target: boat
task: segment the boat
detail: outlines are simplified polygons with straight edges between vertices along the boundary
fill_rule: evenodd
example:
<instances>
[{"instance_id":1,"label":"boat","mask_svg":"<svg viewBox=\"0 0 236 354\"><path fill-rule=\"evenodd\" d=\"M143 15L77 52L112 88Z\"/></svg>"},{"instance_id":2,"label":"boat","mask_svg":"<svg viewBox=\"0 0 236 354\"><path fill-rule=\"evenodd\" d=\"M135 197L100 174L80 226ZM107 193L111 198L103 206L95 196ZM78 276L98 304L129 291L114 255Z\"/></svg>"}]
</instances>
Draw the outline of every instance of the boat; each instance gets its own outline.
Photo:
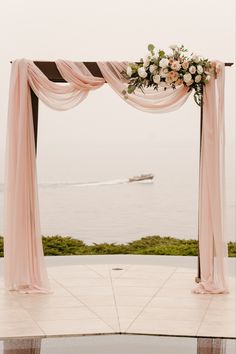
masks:
<instances>
[{"instance_id":1,"label":"boat","mask_svg":"<svg viewBox=\"0 0 236 354\"><path fill-rule=\"evenodd\" d=\"M135 182L147 180L151 180L155 177L154 176L153 174L141 174L140 176L136 176L129 178L129 182Z\"/></svg>"}]
</instances>

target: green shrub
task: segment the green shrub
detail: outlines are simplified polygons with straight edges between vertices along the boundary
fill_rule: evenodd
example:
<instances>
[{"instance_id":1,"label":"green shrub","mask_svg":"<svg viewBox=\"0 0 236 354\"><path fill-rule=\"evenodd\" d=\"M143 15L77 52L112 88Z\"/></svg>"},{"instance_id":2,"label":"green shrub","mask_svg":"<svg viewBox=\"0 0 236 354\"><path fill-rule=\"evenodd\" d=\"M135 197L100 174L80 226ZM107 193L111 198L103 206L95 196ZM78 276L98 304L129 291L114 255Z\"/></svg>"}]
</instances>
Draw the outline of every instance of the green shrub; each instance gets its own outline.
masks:
<instances>
[{"instance_id":1,"label":"green shrub","mask_svg":"<svg viewBox=\"0 0 236 354\"><path fill-rule=\"evenodd\" d=\"M44 253L46 256L77 255L97 255L120 254L158 255L192 256L198 256L198 244L197 240L183 240L171 237L149 236L124 244L106 243L87 245L82 241L68 236L64 237L57 235L53 236L42 236ZM236 242L229 242L228 246L229 256L232 257L236 257ZM3 257L3 237L0 236L0 257Z\"/></svg>"}]
</instances>

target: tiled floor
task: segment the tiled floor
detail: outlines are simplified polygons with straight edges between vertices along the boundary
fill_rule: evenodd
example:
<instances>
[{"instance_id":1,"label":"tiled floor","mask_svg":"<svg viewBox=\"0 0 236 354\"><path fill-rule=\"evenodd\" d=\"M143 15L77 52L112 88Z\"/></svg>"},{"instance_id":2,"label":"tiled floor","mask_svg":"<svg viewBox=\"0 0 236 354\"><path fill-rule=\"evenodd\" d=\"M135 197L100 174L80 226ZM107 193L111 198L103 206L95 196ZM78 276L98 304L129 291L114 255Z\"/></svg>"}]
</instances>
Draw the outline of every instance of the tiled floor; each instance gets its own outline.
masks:
<instances>
[{"instance_id":1,"label":"tiled floor","mask_svg":"<svg viewBox=\"0 0 236 354\"><path fill-rule=\"evenodd\" d=\"M1 278L0 281L0 338L28 336L43 336L118 333L173 335L190 336L236 337L235 300L235 278L230 277L230 294L224 295L197 295L190 292L194 285L195 269L181 267L158 265L106 264L75 265L52 266L48 269L53 290L53 294L45 295L28 295L5 292Z\"/></svg>"}]
</instances>

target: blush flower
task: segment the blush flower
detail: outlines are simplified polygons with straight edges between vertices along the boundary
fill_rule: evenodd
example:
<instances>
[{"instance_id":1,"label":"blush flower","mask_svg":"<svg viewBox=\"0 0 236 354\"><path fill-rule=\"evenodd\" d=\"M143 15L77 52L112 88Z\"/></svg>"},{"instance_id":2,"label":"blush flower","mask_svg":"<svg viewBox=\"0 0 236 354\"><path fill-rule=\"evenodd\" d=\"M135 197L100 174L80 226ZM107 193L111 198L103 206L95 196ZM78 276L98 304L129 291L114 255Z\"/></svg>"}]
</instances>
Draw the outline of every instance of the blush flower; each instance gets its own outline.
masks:
<instances>
[{"instance_id":1,"label":"blush flower","mask_svg":"<svg viewBox=\"0 0 236 354\"><path fill-rule=\"evenodd\" d=\"M159 85L161 85L159 86L164 88L168 86L167 85L165 81L161 81Z\"/></svg>"},{"instance_id":2,"label":"blush flower","mask_svg":"<svg viewBox=\"0 0 236 354\"><path fill-rule=\"evenodd\" d=\"M197 73L201 75L203 72L203 67L201 65L197 65Z\"/></svg>"},{"instance_id":3,"label":"blush flower","mask_svg":"<svg viewBox=\"0 0 236 354\"><path fill-rule=\"evenodd\" d=\"M181 68L181 63L180 65L179 61L174 61L171 66L171 69L177 71L179 71Z\"/></svg>"},{"instance_id":4,"label":"blush flower","mask_svg":"<svg viewBox=\"0 0 236 354\"><path fill-rule=\"evenodd\" d=\"M132 75L132 68L129 66L127 66L127 68L126 72L129 77L133 76Z\"/></svg>"},{"instance_id":5,"label":"blush flower","mask_svg":"<svg viewBox=\"0 0 236 354\"><path fill-rule=\"evenodd\" d=\"M147 77L147 73L144 67L140 67L138 70L138 75L142 78L146 78Z\"/></svg>"},{"instance_id":6,"label":"blush flower","mask_svg":"<svg viewBox=\"0 0 236 354\"><path fill-rule=\"evenodd\" d=\"M154 64L153 64L151 65L150 65L149 69L150 73L152 73L156 70L157 70L158 67Z\"/></svg>"},{"instance_id":7,"label":"blush flower","mask_svg":"<svg viewBox=\"0 0 236 354\"><path fill-rule=\"evenodd\" d=\"M183 78L185 83L186 83L186 84L192 80L192 75L190 73L186 73Z\"/></svg>"},{"instance_id":8,"label":"blush flower","mask_svg":"<svg viewBox=\"0 0 236 354\"><path fill-rule=\"evenodd\" d=\"M193 64L191 67L190 65L189 71L191 74L195 74L196 72L196 68Z\"/></svg>"},{"instance_id":9,"label":"blush flower","mask_svg":"<svg viewBox=\"0 0 236 354\"><path fill-rule=\"evenodd\" d=\"M195 63L199 63L200 61L200 57L198 55L194 54L192 58Z\"/></svg>"},{"instance_id":10,"label":"blush flower","mask_svg":"<svg viewBox=\"0 0 236 354\"><path fill-rule=\"evenodd\" d=\"M159 63L159 66L162 68L166 68L168 66L169 62L170 61L166 58L162 58Z\"/></svg>"},{"instance_id":11,"label":"blush flower","mask_svg":"<svg viewBox=\"0 0 236 354\"><path fill-rule=\"evenodd\" d=\"M144 67L148 67L150 64L150 60L148 59L146 59L143 64Z\"/></svg>"},{"instance_id":12,"label":"blush flower","mask_svg":"<svg viewBox=\"0 0 236 354\"><path fill-rule=\"evenodd\" d=\"M186 70L187 70L189 66L189 62L188 61L184 61L182 64L183 69Z\"/></svg>"},{"instance_id":13,"label":"blush flower","mask_svg":"<svg viewBox=\"0 0 236 354\"><path fill-rule=\"evenodd\" d=\"M166 68L160 70L160 75L162 78L166 78L166 77L168 73L168 69Z\"/></svg>"},{"instance_id":14,"label":"blush flower","mask_svg":"<svg viewBox=\"0 0 236 354\"><path fill-rule=\"evenodd\" d=\"M196 83L199 83L200 82L202 77L200 76L202 75L196 75L195 80Z\"/></svg>"},{"instance_id":15,"label":"blush flower","mask_svg":"<svg viewBox=\"0 0 236 354\"><path fill-rule=\"evenodd\" d=\"M186 83L187 86L191 86L192 85L194 81L192 80L191 80L187 82Z\"/></svg>"},{"instance_id":16,"label":"blush flower","mask_svg":"<svg viewBox=\"0 0 236 354\"><path fill-rule=\"evenodd\" d=\"M157 74L153 76L153 81L157 84L159 84L161 80L161 79L160 75Z\"/></svg>"},{"instance_id":17,"label":"blush flower","mask_svg":"<svg viewBox=\"0 0 236 354\"><path fill-rule=\"evenodd\" d=\"M179 78L179 74L175 71L171 71L169 74L173 82L177 80Z\"/></svg>"},{"instance_id":18,"label":"blush flower","mask_svg":"<svg viewBox=\"0 0 236 354\"><path fill-rule=\"evenodd\" d=\"M183 80L182 79L178 79L175 83L176 86L181 85L183 84Z\"/></svg>"}]
</instances>

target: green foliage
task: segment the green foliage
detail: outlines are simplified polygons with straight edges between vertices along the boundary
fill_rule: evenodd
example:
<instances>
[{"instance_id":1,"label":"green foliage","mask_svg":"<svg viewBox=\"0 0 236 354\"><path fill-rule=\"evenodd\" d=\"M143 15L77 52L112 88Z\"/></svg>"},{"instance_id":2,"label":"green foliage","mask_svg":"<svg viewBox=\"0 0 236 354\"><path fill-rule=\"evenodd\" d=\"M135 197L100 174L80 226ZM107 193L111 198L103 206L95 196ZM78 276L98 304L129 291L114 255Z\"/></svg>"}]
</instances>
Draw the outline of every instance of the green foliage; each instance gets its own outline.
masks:
<instances>
[{"instance_id":1,"label":"green foliage","mask_svg":"<svg viewBox=\"0 0 236 354\"><path fill-rule=\"evenodd\" d=\"M154 51L155 47L153 44L149 44L148 46L148 50L153 54L151 55L154 55Z\"/></svg>"},{"instance_id":2,"label":"green foliage","mask_svg":"<svg viewBox=\"0 0 236 354\"><path fill-rule=\"evenodd\" d=\"M130 94L134 92L136 88L134 85L129 85L128 88L127 92Z\"/></svg>"},{"instance_id":3,"label":"green foliage","mask_svg":"<svg viewBox=\"0 0 236 354\"><path fill-rule=\"evenodd\" d=\"M58 235L54 236L43 236L43 243L44 253L46 256L69 255L96 255L119 254L128 254L151 255L164 255L187 256L197 256L198 252L198 244L196 240L182 240L171 237L151 236L144 237L138 240L133 241L126 244L104 243L99 244L95 243L91 245L86 245L83 241L69 237L70 236L64 237ZM236 257L236 242L229 242L228 246L229 256L232 257ZM0 236L0 257L3 257L3 237Z\"/></svg>"},{"instance_id":4,"label":"green foliage","mask_svg":"<svg viewBox=\"0 0 236 354\"><path fill-rule=\"evenodd\" d=\"M74 255L83 254L83 250L87 247L84 243L83 241L69 237L70 236L64 237L62 237L58 235L54 236L43 236L43 241L44 255Z\"/></svg>"},{"instance_id":5,"label":"green foliage","mask_svg":"<svg viewBox=\"0 0 236 354\"><path fill-rule=\"evenodd\" d=\"M229 242L228 244L228 248L229 256L232 257L236 257L236 242Z\"/></svg>"},{"instance_id":6,"label":"green foliage","mask_svg":"<svg viewBox=\"0 0 236 354\"><path fill-rule=\"evenodd\" d=\"M159 57L162 58L165 56L165 52L163 50L159 50Z\"/></svg>"}]
</instances>

